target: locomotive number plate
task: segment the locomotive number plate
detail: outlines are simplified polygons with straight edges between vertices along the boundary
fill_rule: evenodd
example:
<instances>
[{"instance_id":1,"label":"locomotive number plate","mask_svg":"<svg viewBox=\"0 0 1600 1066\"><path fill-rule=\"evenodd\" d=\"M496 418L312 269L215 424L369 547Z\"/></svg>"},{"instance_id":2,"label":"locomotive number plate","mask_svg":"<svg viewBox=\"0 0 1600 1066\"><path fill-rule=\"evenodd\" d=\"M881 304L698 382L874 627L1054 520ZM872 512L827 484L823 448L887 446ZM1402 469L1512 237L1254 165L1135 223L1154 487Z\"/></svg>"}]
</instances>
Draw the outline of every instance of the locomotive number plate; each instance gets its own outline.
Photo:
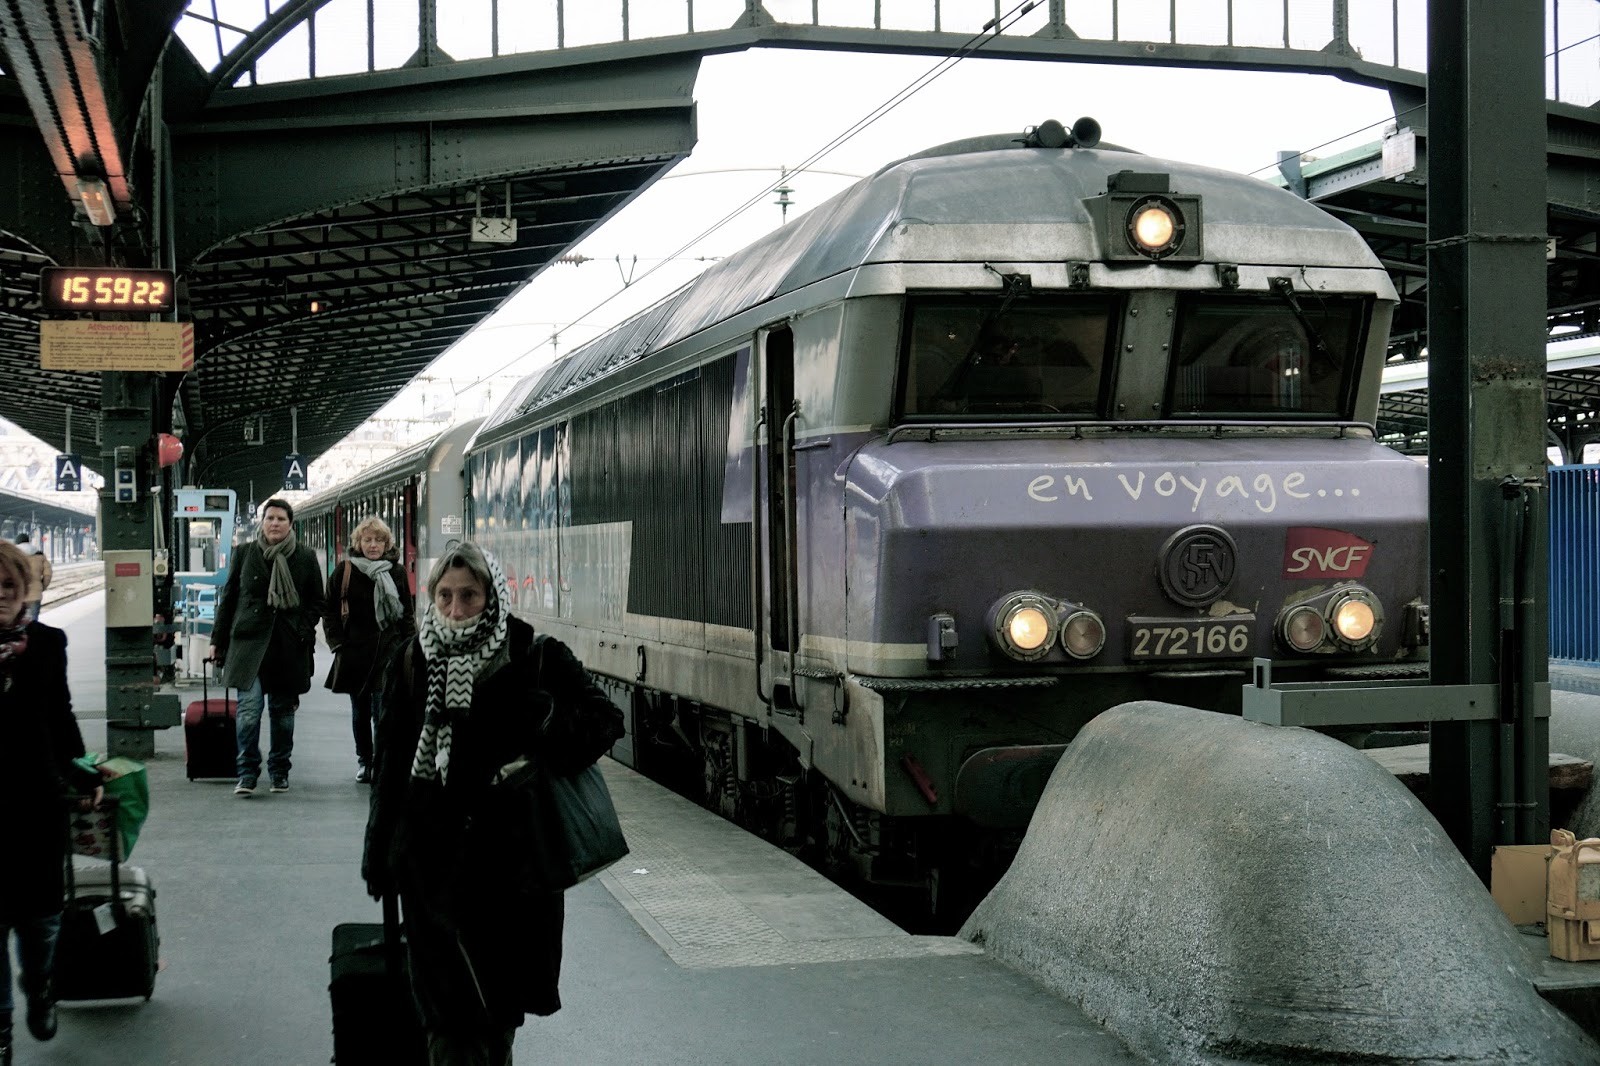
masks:
<instances>
[{"instance_id":1,"label":"locomotive number plate","mask_svg":"<svg viewBox=\"0 0 1600 1066\"><path fill-rule=\"evenodd\" d=\"M1217 619L1171 619L1132 617L1128 619L1128 659L1133 660L1166 660L1246 657L1253 645L1256 619L1254 615L1240 614Z\"/></svg>"}]
</instances>

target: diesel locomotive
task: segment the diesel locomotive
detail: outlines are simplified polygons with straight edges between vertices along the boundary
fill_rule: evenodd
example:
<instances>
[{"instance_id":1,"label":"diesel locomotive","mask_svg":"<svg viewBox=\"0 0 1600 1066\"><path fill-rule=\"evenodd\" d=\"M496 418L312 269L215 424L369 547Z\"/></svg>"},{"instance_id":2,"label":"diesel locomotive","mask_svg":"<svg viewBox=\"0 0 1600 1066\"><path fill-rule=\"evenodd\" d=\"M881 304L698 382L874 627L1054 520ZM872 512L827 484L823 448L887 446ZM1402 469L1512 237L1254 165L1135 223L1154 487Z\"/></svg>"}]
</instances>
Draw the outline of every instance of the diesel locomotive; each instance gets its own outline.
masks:
<instances>
[{"instance_id":1,"label":"diesel locomotive","mask_svg":"<svg viewBox=\"0 0 1600 1066\"><path fill-rule=\"evenodd\" d=\"M1157 699L1234 712L1253 657L1273 658L1276 678L1301 681L1426 671L1426 469L1373 439L1394 289L1382 265L1353 230L1291 193L1254 179L1104 145L1092 120L948 144L893 163L702 274L687 286L526 380L475 432L465 456L470 532L513 573L519 614L571 644L627 713L627 734L614 754L769 837L880 882L950 893L1006 860L1061 752L1090 717L1125 700Z\"/></svg>"}]
</instances>

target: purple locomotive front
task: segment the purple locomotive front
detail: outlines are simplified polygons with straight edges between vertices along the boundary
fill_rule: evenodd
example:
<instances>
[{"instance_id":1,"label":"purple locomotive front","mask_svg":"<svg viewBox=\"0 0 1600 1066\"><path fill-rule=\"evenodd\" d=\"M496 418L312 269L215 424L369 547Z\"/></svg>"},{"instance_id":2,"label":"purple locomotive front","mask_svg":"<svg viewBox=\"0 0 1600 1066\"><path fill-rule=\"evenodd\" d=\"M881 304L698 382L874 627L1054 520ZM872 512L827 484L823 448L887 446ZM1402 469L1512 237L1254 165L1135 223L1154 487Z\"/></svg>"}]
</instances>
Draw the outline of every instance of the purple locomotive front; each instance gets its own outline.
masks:
<instances>
[{"instance_id":1,"label":"purple locomotive front","mask_svg":"<svg viewBox=\"0 0 1600 1066\"><path fill-rule=\"evenodd\" d=\"M1051 122L1022 137L961 141L888 166L543 372L486 422L468 450L473 528L534 591L517 609L570 641L629 714L629 734L617 754L776 840L815 849L879 882L932 884L993 863L1019 835L1059 753L1088 718L1124 700L1155 698L1234 712L1253 657L1272 657L1278 676L1298 680L1426 671L1426 469L1373 439L1394 288L1381 265L1354 231L1289 193L1257 180L1096 144L1091 122L1067 131Z\"/></svg>"}]
</instances>

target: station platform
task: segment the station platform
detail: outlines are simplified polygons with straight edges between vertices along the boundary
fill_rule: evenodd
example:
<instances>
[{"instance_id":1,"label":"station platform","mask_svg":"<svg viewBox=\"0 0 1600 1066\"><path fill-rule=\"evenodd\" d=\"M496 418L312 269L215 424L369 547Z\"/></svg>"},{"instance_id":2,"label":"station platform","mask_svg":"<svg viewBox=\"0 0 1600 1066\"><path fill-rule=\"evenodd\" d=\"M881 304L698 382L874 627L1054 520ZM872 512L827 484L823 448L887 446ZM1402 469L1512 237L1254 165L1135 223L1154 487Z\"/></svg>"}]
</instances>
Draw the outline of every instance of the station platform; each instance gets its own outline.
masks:
<instances>
[{"instance_id":1,"label":"station platform","mask_svg":"<svg viewBox=\"0 0 1600 1066\"><path fill-rule=\"evenodd\" d=\"M606 769L632 851L620 865L568 893L561 1012L547 1019L530 1018L517 1037L515 1061L611 1064L834 1063L909 1064L992 1062L1105 1066L1145 1061L1071 1005L957 938L909 936L794 859L607 759ZM17 1066L310 1066L329 1062L332 1051L327 964L331 929L340 922L381 920L358 875L369 788L355 782L348 700L320 687L301 699L290 792L234 797L231 781L185 779L182 730L159 731L149 769L152 811L131 861L148 872L156 888L162 964L152 1000L63 1005L57 1039L39 1045L17 1024ZM92 751L104 746L103 591L45 610L43 621L68 630L70 680L85 741ZM197 683L182 688L184 702L200 697ZM317 677L324 677L331 658L323 647Z\"/></svg>"}]
</instances>

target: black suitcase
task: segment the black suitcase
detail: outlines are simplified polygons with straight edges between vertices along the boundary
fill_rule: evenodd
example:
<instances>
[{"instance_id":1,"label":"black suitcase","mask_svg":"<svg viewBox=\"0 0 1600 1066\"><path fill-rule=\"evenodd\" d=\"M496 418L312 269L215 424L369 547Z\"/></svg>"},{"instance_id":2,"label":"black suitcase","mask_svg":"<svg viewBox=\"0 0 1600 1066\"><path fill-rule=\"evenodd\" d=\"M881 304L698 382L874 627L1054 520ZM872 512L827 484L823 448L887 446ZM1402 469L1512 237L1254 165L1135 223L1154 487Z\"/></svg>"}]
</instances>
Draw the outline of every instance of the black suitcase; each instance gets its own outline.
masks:
<instances>
[{"instance_id":1,"label":"black suitcase","mask_svg":"<svg viewBox=\"0 0 1600 1066\"><path fill-rule=\"evenodd\" d=\"M332 1008L334 1048L333 1061L337 1066L367 1066L376 1062L388 1066L425 1066L427 1059L425 1042L409 985L405 953L396 900L391 895L383 899L384 923L344 923L333 929L329 989Z\"/></svg>"},{"instance_id":2,"label":"black suitcase","mask_svg":"<svg viewBox=\"0 0 1600 1066\"><path fill-rule=\"evenodd\" d=\"M66 896L56 954L53 985L57 1000L90 1000L140 997L148 1001L153 993L159 958L159 937L156 922L155 891L143 869L120 863L120 834L112 831L112 860L70 854L67 866ZM105 801L114 808L115 799Z\"/></svg>"},{"instance_id":3,"label":"black suitcase","mask_svg":"<svg viewBox=\"0 0 1600 1066\"><path fill-rule=\"evenodd\" d=\"M226 687L222 699L210 701L206 674L202 671L203 697L201 701L193 701L186 707L184 716L186 775L191 781L197 778L232 778L236 775L237 757L236 723L237 701L226 698Z\"/></svg>"}]
</instances>

